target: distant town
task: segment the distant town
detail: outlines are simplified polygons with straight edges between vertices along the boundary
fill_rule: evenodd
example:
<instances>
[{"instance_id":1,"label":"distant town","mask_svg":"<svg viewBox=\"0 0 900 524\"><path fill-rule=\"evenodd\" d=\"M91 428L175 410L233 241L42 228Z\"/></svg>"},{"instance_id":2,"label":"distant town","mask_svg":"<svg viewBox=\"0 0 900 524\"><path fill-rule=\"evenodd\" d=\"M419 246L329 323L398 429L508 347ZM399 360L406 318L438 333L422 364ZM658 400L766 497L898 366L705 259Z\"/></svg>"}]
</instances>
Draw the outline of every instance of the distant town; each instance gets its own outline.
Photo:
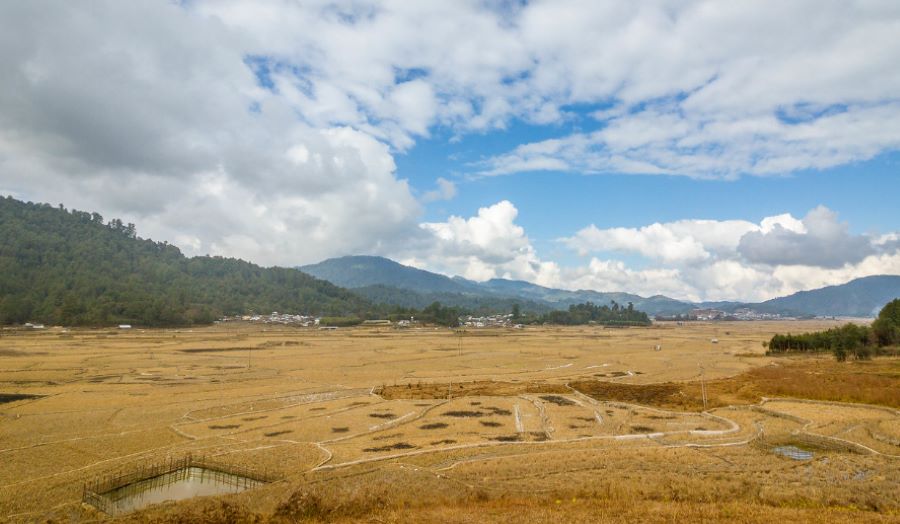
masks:
<instances>
[{"instance_id":1,"label":"distant town","mask_svg":"<svg viewBox=\"0 0 900 524\"><path fill-rule=\"evenodd\" d=\"M769 313L761 312L748 308L739 308L731 312L708 308L696 308L685 314L666 316L668 315L657 315L654 320L661 321L749 321L774 320L793 320L797 318L776 313Z\"/></svg>"},{"instance_id":2,"label":"distant town","mask_svg":"<svg viewBox=\"0 0 900 524\"><path fill-rule=\"evenodd\" d=\"M708 308L696 308L687 313L673 316L657 315L654 320L661 321L754 321L777 320L793 320L796 318L773 313L758 312L750 308L741 308L730 312ZM286 313L273 312L267 315L261 314L225 316L217 321L218 323L235 322L243 322L311 327L323 329L331 329L335 328L323 322L323 317ZM522 329L525 325L515 322L512 313L480 316L465 315L459 317L459 326L469 328L505 328ZM359 324L367 326L391 326L395 328L409 328L422 323L414 317L394 321L388 320L366 320Z\"/></svg>"}]
</instances>

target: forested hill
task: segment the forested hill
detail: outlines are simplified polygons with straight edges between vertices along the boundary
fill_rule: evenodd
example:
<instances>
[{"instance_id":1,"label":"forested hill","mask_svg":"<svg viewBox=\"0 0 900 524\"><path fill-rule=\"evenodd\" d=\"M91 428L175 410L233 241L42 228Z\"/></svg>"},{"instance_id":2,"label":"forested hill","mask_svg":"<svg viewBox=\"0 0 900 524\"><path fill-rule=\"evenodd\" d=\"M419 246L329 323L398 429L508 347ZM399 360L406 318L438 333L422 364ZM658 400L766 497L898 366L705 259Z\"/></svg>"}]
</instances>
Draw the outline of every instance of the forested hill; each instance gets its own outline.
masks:
<instances>
[{"instance_id":1,"label":"forested hill","mask_svg":"<svg viewBox=\"0 0 900 524\"><path fill-rule=\"evenodd\" d=\"M331 315L364 314L370 307L367 301L330 283L289 268L264 268L241 260L217 257L186 257L174 246L137 237L134 226L117 220L106 222L100 214L66 210L45 204L24 203L9 197L0 197L0 323L6 324L30 321L67 325L103 325L126 323L151 326L206 323L223 314L278 311Z\"/></svg>"},{"instance_id":2,"label":"forested hill","mask_svg":"<svg viewBox=\"0 0 900 524\"><path fill-rule=\"evenodd\" d=\"M346 288L362 288L370 286L387 286L393 288L412 290L418 293L453 293L460 294L473 293L484 294L476 283L463 280L455 280L443 275L403 265L387 258L375 256L345 256L329 259L316 264L298 267L301 271Z\"/></svg>"}]
</instances>

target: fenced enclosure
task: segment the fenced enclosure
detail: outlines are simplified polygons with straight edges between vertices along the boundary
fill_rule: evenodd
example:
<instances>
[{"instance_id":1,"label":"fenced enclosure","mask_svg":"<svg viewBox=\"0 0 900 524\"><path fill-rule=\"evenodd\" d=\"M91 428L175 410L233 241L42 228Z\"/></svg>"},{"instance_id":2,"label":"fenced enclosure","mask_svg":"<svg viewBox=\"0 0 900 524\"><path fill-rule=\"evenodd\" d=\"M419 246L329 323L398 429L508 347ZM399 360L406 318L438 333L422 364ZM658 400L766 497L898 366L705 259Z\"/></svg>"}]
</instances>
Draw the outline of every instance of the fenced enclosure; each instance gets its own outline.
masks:
<instances>
[{"instance_id":1,"label":"fenced enclosure","mask_svg":"<svg viewBox=\"0 0 900 524\"><path fill-rule=\"evenodd\" d=\"M143 465L131 472L110 474L85 483L82 492L82 502L90 505L105 513L112 515L123 513L137 508L120 502L125 498L160 489L189 480L198 480L202 483L218 486L216 493L240 492L278 479L267 471L261 471L208 458L188 455L177 459L170 458L163 462L149 465Z\"/></svg>"}]
</instances>

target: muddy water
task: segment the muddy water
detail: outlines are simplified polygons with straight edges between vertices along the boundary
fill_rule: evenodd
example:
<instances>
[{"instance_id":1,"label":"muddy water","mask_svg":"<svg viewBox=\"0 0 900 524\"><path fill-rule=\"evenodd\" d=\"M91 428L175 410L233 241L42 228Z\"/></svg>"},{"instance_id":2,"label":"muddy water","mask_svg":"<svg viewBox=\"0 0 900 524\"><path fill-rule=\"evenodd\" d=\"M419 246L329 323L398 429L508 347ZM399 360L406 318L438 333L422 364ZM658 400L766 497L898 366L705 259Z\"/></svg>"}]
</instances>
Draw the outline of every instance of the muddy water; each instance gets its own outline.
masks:
<instances>
[{"instance_id":1,"label":"muddy water","mask_svg":"<svg viewBox=\"0 0 900 524\"><path fill-rule=\"evenodd\" d=\"M259 486L262 482L240 476L194 467L190 467L131 484L104 494L113 504L113 514L121 514L136 510L159 502L180 500L194 497L235 493Z\"/></svg>"},{"instance_id":2,"label":"muddy water","mask_svg":"<svg viewBox=\"0 0 900 524\"><path fill-rule=\"evenodd\" d=\"M772 448L773 452L779 455L796 460L809 460L813 458L814 454L813 452L801 449L795 446L787 445L783 446L779 446Z\"/></svg>"}]
</instances>

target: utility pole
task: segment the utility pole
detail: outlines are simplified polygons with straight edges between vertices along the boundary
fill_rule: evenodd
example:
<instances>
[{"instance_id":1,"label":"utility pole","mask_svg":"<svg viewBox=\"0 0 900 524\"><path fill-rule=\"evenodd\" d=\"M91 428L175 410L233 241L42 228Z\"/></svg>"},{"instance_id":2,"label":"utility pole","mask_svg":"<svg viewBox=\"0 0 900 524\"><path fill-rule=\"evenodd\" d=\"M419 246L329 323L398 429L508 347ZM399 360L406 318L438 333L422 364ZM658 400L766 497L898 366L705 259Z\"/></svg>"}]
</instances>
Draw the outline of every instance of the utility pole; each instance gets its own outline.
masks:
<instances>
[{"instance_id":1,"label":"utility pole","mask_svg":"<svg viewBox=\"0 0 900 524\"><path fill-rule=\"evenodd\" d=\"M705 386L704 375L704 370L703 366L698 363L698 365L700 368L700 372L701 392L704 409L705 412L707 409L707 394Z\"/></svg>"}]
</instances>

